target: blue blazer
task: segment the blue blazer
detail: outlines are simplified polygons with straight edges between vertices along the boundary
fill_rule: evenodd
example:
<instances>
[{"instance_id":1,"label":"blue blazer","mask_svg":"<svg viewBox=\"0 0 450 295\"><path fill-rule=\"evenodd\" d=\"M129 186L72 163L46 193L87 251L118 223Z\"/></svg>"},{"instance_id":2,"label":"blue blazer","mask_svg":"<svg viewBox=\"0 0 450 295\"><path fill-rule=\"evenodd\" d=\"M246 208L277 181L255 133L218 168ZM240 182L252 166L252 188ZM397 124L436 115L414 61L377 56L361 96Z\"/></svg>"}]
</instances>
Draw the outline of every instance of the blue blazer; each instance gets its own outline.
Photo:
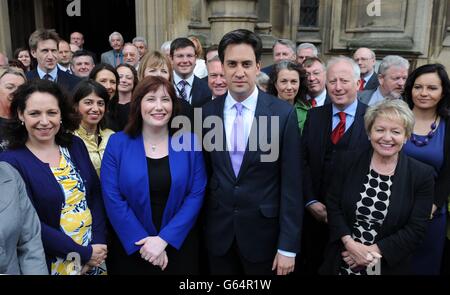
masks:
<instances>
[{"instance_id":1,"label":"blue blazer","mask_svg":"<svg viewBox=\"0 0 450 295\"><path fill-rule=\"evenodd\" d=\"M41 222L41 233L48 266L50 266L54 256L64 258L70 253L73 252L79 253L83 264L90 260L92 253L92 246L80 246L70 237L61 231L60 226L61 206L65 201L65 195L59 184L56 180L48 164L43 162L36 157L26 146L20 149L10 150L0 153L0 159L9 163L20 173L26 185L27 192L35 208ZM73 143L68 149L73 162L83 178L86 189L86 199L92 215L93 220L92 227L92 239L91 244L106 244L106 236L105 217L103 203L101 197L100 183L90 159L88 152L84 144L80 138L73 136Z\"/></svg>"},{"instance_id":2,"label":"blue blazer","mask_svg":"<svg viewBox=\"0 0 450 295\"><path fill-rule=\"evenodd\" d=\"M150 199L148 170L142 134L134 138L122 132L118 132L110 137L103 157L101 169L101 180L106 211L112 225L128 255L137 251L141 248L134 243L148 236L159 236L172 246L178 249L182 246L184 240L194 224L201 208L203 201L206 183L206 173L201 148L192 134L170 137L169 150L169 161L171 177L171 186L169 195L163 215L161 229L158 233L152 221L152 215ZM180 143L188 146L188 150L195 145L198 151L179 151Z\"/></svg>"}]
</instances>

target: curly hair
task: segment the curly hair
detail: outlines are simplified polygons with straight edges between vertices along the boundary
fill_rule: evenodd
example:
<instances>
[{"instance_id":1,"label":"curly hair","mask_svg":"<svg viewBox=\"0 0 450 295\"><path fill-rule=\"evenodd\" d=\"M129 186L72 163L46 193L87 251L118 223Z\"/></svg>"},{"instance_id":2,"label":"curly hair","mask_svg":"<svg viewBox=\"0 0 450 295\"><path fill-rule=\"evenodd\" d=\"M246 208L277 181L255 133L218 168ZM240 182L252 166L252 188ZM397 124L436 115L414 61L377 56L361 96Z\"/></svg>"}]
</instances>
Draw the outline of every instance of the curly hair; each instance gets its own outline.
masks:
<instances>
[{"instance_id":1,"label":"curly hair","mask_svg":"<svg viewBox=\"0 0 450 295\"><path fill-rule=\"evenodd\" d=\"M24 147L29 137L28 131L19 118L19 114L23 114L27 106L27 102L31 95L38 92L51 94L57 101L61 114L61 125L55 137L56 144L65 147L69 147L72 142L72 136L71 132L75 131L79 127L80 121L80 117L70 103L68 98L56 83L45 80L38 79L36 80L30 81L20 86L13 95L10 109L11 117L5 127L4 134L5 138L8 142L8 148L15 149Z\"/></svg>"}]
</instances>

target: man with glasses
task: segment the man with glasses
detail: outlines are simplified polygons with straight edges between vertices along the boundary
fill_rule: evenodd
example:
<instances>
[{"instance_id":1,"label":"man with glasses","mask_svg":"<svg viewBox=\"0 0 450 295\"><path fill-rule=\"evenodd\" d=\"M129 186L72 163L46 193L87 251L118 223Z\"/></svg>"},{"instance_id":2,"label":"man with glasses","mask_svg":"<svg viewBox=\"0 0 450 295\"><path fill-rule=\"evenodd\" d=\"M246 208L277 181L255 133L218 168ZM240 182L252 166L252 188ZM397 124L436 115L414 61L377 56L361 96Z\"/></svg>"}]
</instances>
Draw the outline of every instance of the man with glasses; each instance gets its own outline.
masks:
<instances>
[{"instance_id":1,"label":"man with glasses","mask_svg":"<svg viewBox=\"0 0 450 295\"><path fill-rule=\"evenodd\" d=\"M307 94L307 98L310 103L312 107L317 107L322 106L331 102L330 98L327 93L326 86L326 69L325 65L322 60L316 57L309 57L304 60L303 65L304 70L305 68L307 79L307 85L308 89Z\"/></svg>"},{"instance_id":2,"label":"man with glasses","mask_svg":"<svg viewBox=\"0 0 450 295\"><path fill-rule=\"evenodd\" d=\"M371 49L362 47L356 50L353 56L354 61L357 63L360 68L361 73L360 86L359 91L375 89L378 87L379 83L377 78L377 74L375 73L374 68L376 62L376 58L375 54Z\"/></svg>"},{"instance_id":3,"label":"man with glasses","mask_svg":"<svg viewBox=\"0 0 450 295\"><path fill-rule=\"evenodd\" d=\"M203 106L206 103L211 100L212 95L207 83L194 75L193 71L195 67L196 61L195 46L192 41L187 38L177 38L171 42L170 49L170 55L173 67L173 81L179 97L189 102L194 108Z\"/></svg>"}]
</instances>

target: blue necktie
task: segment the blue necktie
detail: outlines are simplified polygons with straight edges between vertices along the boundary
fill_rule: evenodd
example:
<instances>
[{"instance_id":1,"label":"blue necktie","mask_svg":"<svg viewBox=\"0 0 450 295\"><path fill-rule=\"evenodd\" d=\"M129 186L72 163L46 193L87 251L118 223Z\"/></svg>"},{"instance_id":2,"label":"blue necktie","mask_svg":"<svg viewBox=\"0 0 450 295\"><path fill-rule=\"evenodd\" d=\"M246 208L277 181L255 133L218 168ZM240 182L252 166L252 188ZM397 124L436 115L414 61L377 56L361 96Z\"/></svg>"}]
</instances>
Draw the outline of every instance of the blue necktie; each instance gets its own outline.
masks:
<instances>
[{"instance_id":1,"label":"blue necktie","mask_svg":"<svg viewBox=\"0 0 450 295\"><path fill-rule=\"evenodd\" d=\"M188 82L184 80L182 80L178 83L179 89L178 87L180 98L181 98L187 101L188 101L187 96L186 89L186 85L188 85Z\"/></svg>"}]
</instances>

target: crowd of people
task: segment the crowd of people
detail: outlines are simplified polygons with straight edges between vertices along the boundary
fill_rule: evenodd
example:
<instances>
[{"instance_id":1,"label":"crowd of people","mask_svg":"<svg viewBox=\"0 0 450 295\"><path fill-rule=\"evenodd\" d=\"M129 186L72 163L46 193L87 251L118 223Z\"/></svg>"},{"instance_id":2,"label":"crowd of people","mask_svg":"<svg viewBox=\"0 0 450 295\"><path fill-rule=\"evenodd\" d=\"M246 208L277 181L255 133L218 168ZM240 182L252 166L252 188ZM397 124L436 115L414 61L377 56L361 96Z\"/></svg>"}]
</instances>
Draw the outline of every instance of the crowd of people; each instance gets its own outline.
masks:
<instances>
[{"instance_id":1,"label":"crowd of people","mask_svg":"<svg viewBox=\"0 0 450 295\"><path fill-rule=\"evenodd\" d=\"M409 60L397 55L387 55L378 62L370 48L358 48L351 57L335 56L324 62L314 44L278 39L273 44L273 64L262 68L262 40L253 32L241 29L224 34L219 44L204 49L196 36L181 37L163 43L159 50L149 50L146 38L137 37L127 44L119 32L109 35L110 50L98 56L84 47L84 34L74 31L66 42L53 30L38 29L30 35L28 46L16 49L12 60L0 53L0 221L4 254L0 258L0 274L101 275L129 274L294 275L437 275L450 273L450 235L447 236L448 200L450 191L450 84L447 72L442 64L427 64L411 70Z\"/></svg>"}]
</instances>

